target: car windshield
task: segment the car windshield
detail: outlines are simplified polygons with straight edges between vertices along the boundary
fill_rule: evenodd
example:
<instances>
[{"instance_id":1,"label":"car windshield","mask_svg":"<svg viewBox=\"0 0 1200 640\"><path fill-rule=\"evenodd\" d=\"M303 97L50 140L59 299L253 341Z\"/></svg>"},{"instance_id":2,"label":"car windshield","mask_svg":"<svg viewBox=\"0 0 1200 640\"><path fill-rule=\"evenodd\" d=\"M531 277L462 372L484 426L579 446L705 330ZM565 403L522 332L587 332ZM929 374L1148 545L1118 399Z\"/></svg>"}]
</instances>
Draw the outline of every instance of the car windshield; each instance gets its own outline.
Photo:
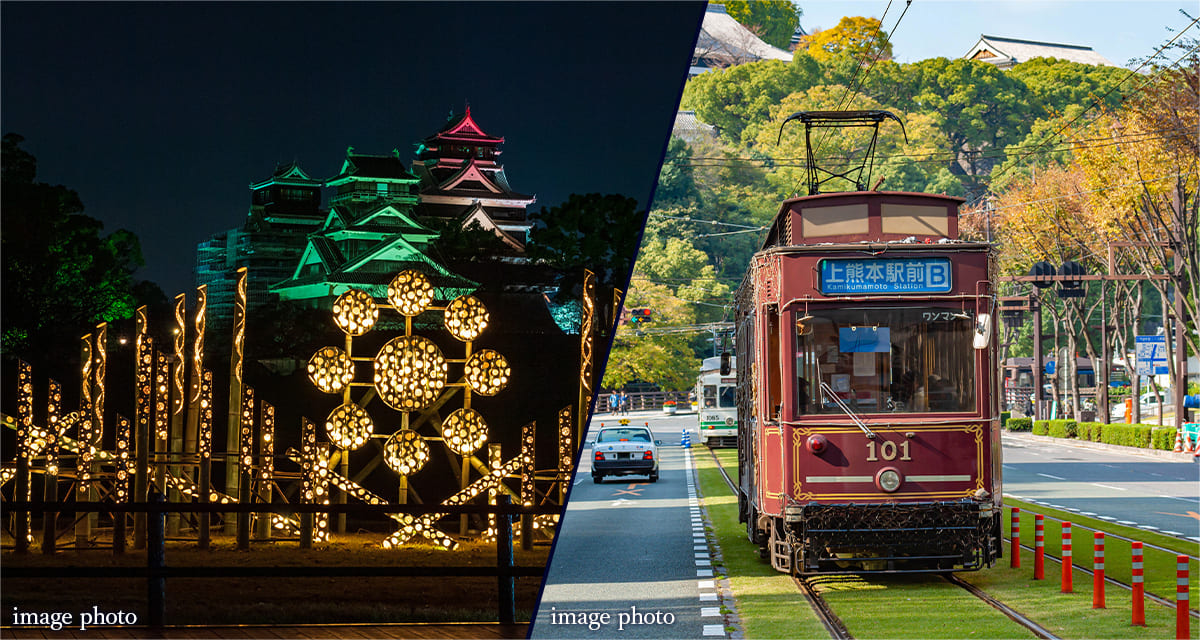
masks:
<instances>
[{"instance_id":1,"label":"car windshield","mask_svg":"<svg viewBox=\"0 0 1200 640\"><path fill-rule=\"evenodd\" d=\"M624 429L606 429L600 432L597 438L597 442L615 442L622 441L651 442L650 433L645 428L626 428Z\"/></svg>"}]
</instances>

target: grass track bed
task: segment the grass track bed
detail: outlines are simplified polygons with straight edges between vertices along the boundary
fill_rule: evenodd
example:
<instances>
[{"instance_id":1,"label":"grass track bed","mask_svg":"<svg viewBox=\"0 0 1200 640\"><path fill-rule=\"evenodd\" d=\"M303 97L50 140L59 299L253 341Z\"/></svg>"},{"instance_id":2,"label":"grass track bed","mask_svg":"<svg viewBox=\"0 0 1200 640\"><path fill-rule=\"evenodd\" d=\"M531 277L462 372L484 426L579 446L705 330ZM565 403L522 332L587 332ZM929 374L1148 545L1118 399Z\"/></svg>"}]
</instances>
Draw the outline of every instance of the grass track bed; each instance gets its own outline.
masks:
<instances>
[{"instance_id":1,"label":"grass track bed","mask_svg":"<svg viewBox=\"0 0 1200 640\"><path fill-rule=\"evenodd\" d=\"M1029 638L1032 634L974 597L934 576L833 576L815 579L816 586L856 638ZM1107 585L1106 609L1092 610L1092 578L1078 570L1074 574L1074 594L1060 594L1060 565L1047 559L1046 580L1033 581L1033 552L1022 551L1022 568L1010 570L1007 543L1004 558L986 570L956 574L1063 638L1102 638L1157 639L1174 637L1175 609L1145 601L1147 627L1131 626L1130 591ZM746 539L744 525L737 522L736 503L709 453L697 446L696 457L703 493L721 546L746 638L824 638L829 637L788 579L757 557L757 548ZM1083 528L1084 523L1150 543L1166 545L1160 536L1031 505L1012 501L1022 509L1022 543L1033 544L1033 512L1065 519L1075 524L1075 565L1092 568L1092 530ZM1147 591L1174 599L1174 555L1145 549ZM1129 543L1109 538L1106 542L1108 575L1128 583L1130 579ZM1046 518L1046 553L1058 556L1061 537L1059 523ZM736 479L736 450L717 450L721 465ZM1196 601L1197 570L1193 561L1192 604ZM743 584L760 591L744 599L740 589ZM1010 531L1006 508L1004 532Z\"/></svg>"}]
</instances>

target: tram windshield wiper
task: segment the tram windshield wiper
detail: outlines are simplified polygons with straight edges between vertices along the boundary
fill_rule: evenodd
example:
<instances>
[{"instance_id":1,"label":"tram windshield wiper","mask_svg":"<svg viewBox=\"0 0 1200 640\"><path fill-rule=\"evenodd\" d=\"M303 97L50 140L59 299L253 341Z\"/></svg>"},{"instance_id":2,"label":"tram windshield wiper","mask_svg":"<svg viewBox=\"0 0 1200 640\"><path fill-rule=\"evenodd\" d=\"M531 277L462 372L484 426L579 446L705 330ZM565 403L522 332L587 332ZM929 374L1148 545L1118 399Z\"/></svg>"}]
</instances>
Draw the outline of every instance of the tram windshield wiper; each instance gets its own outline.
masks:
<instances>
[{"instance_id":1,"label":"tram windshield wiper","mask_svg":"<svg viewBox=\"0 0 1200 640\"><path fill-rule=\"evenodd\" d=\"M864 433L868 439L875 439L876 435L868 427L833 390L828 383L821 381L820 386L822 393L828 396Z\"/></svg>"}]
</instances>

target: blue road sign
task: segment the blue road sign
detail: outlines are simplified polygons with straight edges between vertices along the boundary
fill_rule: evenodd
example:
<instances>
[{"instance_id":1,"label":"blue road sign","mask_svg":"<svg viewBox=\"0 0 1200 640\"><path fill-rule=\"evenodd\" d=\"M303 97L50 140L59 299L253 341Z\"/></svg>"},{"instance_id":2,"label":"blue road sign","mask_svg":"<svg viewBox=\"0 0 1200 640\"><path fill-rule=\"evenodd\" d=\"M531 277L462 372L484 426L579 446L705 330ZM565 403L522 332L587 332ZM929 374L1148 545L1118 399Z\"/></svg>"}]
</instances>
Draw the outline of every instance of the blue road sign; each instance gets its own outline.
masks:
<instances>
[{"instance_id":1,"label":"blue road sign","mask_svg":"<svg viewBox=\"0 0 1200 640\"><path fill-rule=\"evenodd\" d=\"M1162 335L1149 336L1137 335L1135 339L1136 351L1135 351L1137 375L1163 375L1168 373L1167 360L1166 337Z\"/></svg>"}]
</instances>

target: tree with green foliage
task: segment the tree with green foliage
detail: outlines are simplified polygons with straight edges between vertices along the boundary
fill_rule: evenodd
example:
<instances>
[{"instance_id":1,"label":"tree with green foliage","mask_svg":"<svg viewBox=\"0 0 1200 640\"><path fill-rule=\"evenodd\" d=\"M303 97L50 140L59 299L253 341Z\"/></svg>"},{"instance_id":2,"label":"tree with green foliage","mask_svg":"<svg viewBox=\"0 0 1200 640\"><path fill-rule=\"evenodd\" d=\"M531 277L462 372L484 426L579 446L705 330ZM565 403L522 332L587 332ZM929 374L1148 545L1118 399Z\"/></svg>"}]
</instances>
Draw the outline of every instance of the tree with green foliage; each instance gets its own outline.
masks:
<instances>
[{"instance_id":1,"label":"tree with green foliage","mask_svg":"<svg viewBox=\"0 0 1200 640\"><path fill-rule=\"evenodd\" d=\"M624 324L619 329L605 370L604 387L619 388L636 381L655 383L664 390L686 390L694 382L700 361L695 343L698 336L687 328L698 323L721 320L721 309L730 297L730 287L719 280L707 256L682 238L650 235L644 241L625 302L625 309L648 308L654 320L648 325Z\"/></svg>"},{"instance_id":2,"label":"tree with green foliage","mask_svg":"<svg viewBox=\"0 0 1200 640\"><path fill-rule=\"evenodd\" d=\"M686 205L695 202L699 195L691 165L691 152L687 143L682 139L673 137L669 143L654 194L654 207Z\"/></svg>"},{"instance_id":3,"label":"tree with green foliage","mask_svg":"<svg viewBox=\"0 0 1200 640\"><path fill-rule=\"evenodd\" d=\"M724 5L728 14L767 43L779 48L788 49L803 11L789 0L713 0L714 4Z\"/></svg>"},{"instance_id":4,"label":"tree with green foliage","mask_svg":"<svg viewBox=\"0 0 1200 640\"><path fill-rule=\"evenodd\" d=\"M694 110L702 121L715 126L725 140L734 143L741 143L743 130L750 124L767 120L780 99L789 94L815 84L821 76L821 68L811 56L801 54L796 56L790 64L777 60L765 60L712 71L690 79L684 90L681 107Z\"/></svg>"},{"instance_id":5,"label":"tree with green foliage","mask_svg":"<svg viewBox=\"0 0 1200 640\"><path fill-rule=\"evenodd\" d=\"M824 61L845 53L861 64L869 63L874 60L891 60L893 52L887 33L881 29L881 20L873 17L847 17L842 18L835 27L818 31L803 39L801 45L811 56L819 61Z\"/></svg>"},{"instance_id":6,"label":"tree with green foliage","mask_svg":"<svg viewBox=\"0 0 1200 640\"><path fill-rule=\"evenodd\" d=\"M78 358L78 338L99 323L130 318L139 304L166 300L154 284L134 282L133 273L143 262L138 237L124 228L101 236L102 222L82 214L84 207L77 193L65 187L36 181L37 158L20 147L23 137L10 133L3 137L0 199L4 217L0 232L0 250L3 254L3 286L0 294L3 331L0 349L6 358L20 357L50 363L57 367ZM138 290L145 299L139 301Z\"/></svg>"}]
</instances>

